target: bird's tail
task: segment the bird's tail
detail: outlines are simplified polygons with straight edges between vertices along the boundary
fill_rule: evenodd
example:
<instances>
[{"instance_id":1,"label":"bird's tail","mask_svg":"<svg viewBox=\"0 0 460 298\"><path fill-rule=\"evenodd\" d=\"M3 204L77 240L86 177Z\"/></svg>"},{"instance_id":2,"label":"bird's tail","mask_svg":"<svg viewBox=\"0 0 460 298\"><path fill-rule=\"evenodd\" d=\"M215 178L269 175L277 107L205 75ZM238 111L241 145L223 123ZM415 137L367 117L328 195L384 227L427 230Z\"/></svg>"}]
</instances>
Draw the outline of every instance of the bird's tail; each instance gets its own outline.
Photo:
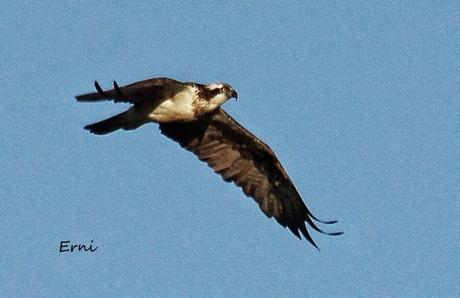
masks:
<instances>
[{"instance_id":1,"label":"bird's tail","mask_svg":"<svg viewBox=\"0 0 460 298\"><path fill-rule=\"evenodd\" d=\"M128 115L129 110L125 112L121 113L114 116L105 120L92 124L85 126L84 128L97 135L102 135L110 133L119 129L134 129L140 125L132 125Z\"/></svg>"}]
</instances>

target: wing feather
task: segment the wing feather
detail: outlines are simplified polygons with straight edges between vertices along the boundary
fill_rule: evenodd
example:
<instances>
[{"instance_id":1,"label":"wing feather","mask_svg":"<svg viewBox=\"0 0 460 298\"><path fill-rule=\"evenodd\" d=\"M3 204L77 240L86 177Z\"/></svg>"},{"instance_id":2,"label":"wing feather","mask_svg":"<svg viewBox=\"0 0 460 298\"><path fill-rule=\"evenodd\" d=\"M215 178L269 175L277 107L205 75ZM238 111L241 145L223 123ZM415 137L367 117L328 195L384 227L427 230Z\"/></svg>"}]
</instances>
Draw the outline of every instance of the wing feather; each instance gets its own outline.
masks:
<instances>
[{"instance_id":1,"label":"wing feather","mask_svg":"<svg viewBox=\"0 0 460 298\"><path fill-rule=\"evenodd\" d=\"M105 100L112 100L115 102L123 102L136 104L146 99L158 98L165 90L175 84L179 86L184 84L180 82L169 78L159 77L161 78L154 78L141 81L121 87L114 81L113 84L113 89L104 91L96 80L95 85L97 92L84 94L76 96L77 101L82 101L91 102Z\"/></svg>"},{"instance_id":2,"label":"wing feather","mask_svg":"<svg viewBox=\"0 0 460 298\"><path fill-rule=\"evenodd\" d=\"M191 151L204 161L227 182L234 182L237 186L241 187L243 192L255 200L264 214L269 217L273 217L282 225L289 228L297 237L301 238L301 234L313 245L318 248L308 232L306 224L319 232L331 235L338 235L342 233L324 233L312 220L320 221L312 214L304 203L291 180L271 149L264 143L239 124L221 108L195 121L189 122L161 123L160 128L162 134L176 141L184 148Z\"/></svg>"}]
</instances>

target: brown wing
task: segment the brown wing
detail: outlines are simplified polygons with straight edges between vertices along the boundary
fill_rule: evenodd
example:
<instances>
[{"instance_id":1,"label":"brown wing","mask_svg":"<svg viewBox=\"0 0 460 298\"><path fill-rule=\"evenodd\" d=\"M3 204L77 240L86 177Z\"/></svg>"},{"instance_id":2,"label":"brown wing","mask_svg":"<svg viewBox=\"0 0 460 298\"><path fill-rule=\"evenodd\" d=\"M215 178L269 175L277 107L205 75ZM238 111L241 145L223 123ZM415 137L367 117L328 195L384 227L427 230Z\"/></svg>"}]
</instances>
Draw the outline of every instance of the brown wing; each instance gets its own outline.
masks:
<instances>
[{"instance_id":1,"label":"brown wing","mask_svg":"<svg viewBox=\"0 0 460 298\"><path fill-rule=\"evenodd\" d=\"M77 101L85 101L89 102L105 100L114 100L114 102L126 102L135 104L145 99L157 98L167 88L175 87L171 85L183 86L183 84L173 79L161 77L162 78L154 78L141 81L121 87L114 81L113 86L115 88L108 90L103 90L97 81L95 81L95 87L97 92L80 95L76 96Z\"/></svg>"},{"instance_id":2,"label":"brown wing","mask_svg":"<svg viewBox=\"0 0 460 298\"><path fill-rule=\"evenodd\" d=\"M295 187L273 152L269 147L239 124L221 108L196 121L177 123L160 123L161 133L176 141L183 147L197 155L200 160L204 161L218 173L228 182L233 182L242 189L245 194L253 198L266 216L273 217L282 225L289 228L300 239L299 230L311 244L318 248L308 232L305 223L321 233L332 235L339 235L343 233L326 233L319 229L313 220L328 224L336 221L323 222L317 219L309 210L301 198Z\"/></svg>"}]
</instances>

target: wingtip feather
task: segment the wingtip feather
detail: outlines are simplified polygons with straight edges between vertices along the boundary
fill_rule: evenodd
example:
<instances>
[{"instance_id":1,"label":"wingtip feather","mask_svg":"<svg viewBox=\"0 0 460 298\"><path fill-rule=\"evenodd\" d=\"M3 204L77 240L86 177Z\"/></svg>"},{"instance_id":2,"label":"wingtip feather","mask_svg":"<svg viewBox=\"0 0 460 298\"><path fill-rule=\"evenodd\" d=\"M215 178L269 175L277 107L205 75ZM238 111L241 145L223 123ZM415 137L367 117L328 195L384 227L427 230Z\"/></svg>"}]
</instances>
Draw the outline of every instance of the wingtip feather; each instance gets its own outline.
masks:
<instances>
[{"instance_id":1,"label":"wingtip feather","mask_svg":"<svg viewBox=\"0 0 460 298\"><path fill-rule=\"evenodd\" d=\"M327 221L321 220L319 219L310 212L309 213L310 217L316 221L324 224L334 224L338 223L338 220L333 220Z\"/></svg>"},{"instance_id":2,"label":"wingtip feather","mask_svg":"<svg viewBox=\"0 0 460 298\"><path fill-rule=\"evenodd\" d=\"M304 224L300 226L299 229L304 237L305 237L305 239L319 251L320 251L319 247L318 246L313 239L310 234L309 234L305 225L305 223L302 223Z\"/></svg>"},{"instance_id":3,"label":"wingtip feather","mask_svg":"<svg viewBox=\"0 0 460 298\"><path fill-rule=\"evenodd\" d=\"M324 231L316 225L310 217L307 217L306 220L309 225L316 231L322 234L323 234L331 236L337 236L343 234L343 232L326 232Z\"/></svg>"}]
</instances>

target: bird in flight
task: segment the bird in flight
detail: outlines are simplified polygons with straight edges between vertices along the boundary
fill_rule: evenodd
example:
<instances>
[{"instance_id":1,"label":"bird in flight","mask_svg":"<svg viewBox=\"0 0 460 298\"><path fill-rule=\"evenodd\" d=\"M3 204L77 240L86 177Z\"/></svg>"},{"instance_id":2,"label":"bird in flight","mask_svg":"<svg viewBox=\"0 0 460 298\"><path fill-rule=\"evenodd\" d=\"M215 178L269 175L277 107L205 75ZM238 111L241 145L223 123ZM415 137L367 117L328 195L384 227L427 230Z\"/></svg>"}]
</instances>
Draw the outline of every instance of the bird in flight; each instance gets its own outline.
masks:
<instances>
[{"instance_id":1,"label":"bird in flight","mask_svg":"<svg viewBox=\"0 0 460 298\"><path fill-rule=\"evenodd\" d=\"M238 99L238 94L234 88L227 83L202 84L180 81L162 77L145 80L121 87L114 81L112 90L103 90L96 80L95 84L96 92L75 96L78 102L94 102L108 100L133 104L128 110L105 120L84 127L95 135L104 135L120 129L132 130L150 122L158 123L162 134L175 141L182 147L194 153L200 160L204 161L227 182L232 182L243 190L244 194L254 199L267 217L274 217L278 223L287 228L301 240L301 233L314 247L319 248L307 230L307 226L321 233L334 236L342 234L342 232L328 233L319 228L316 222L332 225L338 221L321 221L311 213L299 194L287 173L270 147L242 126L220 107L231 98Z\"/></svg>"}]
</instances>

